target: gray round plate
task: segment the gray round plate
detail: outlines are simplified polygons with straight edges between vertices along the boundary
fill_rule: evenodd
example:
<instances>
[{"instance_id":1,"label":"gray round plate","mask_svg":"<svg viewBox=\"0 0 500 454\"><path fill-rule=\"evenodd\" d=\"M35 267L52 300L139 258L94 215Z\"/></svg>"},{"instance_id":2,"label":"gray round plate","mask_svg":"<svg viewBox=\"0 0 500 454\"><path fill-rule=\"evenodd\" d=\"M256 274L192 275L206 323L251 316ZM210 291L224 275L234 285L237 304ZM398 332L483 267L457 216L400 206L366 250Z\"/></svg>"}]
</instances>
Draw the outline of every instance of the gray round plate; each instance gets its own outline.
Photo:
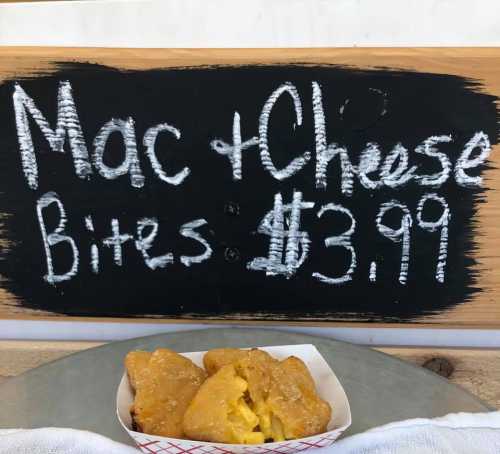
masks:
<instances>
[{"instance_id":1,"label":"gray round plate","mask_svg":"<svg viewBox=\"0 0 500 454\"><path fill-rule=\"evenodd\" d=\"M27 428L53 426L90 430L126 443L131 443L127 435L119 425L115 415L115 400L117 387L123 373L123 359L127 352L134 349L151 350L161 346L180 352L199 351L223 346L242 347L300 344L314 344L334 370L345 389L351 406L353 424L346 434L354 434L375 426L398 420L417 417L435 417L458 411L479 412L492 410L488 406L467 392L432 373L370 349L324 338L265 329L226 328L164 334L112 343L76 354L32 370L8 381L0 387L0 428Z\"/></svg>"}]
</instances>

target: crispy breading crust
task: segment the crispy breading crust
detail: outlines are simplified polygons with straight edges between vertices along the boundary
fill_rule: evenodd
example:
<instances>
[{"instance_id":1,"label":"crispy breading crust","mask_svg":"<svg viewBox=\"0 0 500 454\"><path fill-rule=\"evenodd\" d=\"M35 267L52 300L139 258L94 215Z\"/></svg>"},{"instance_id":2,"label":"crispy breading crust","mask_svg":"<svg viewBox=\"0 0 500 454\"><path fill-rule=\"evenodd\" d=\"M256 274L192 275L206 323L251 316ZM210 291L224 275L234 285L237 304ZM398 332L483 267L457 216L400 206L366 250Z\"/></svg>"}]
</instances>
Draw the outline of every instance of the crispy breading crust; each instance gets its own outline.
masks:
<instances>
[{"instance_id":1,"label":"crispy breading crust","mask_svg":"<svg viewBox=\"0 0 500 454\"><path fill-rule=\"evenodd\" d=\"M152 354L147 366L137 384L132 416L136 427L142 432L154 435L176 438L183 438L182 419L186 409L206 377L205 371L183 356L167 349L158 349Z\"/></svg>"},{"instance_id":2,"label":"crispy breading crust","mask_svg":"<svg viewBox=\"0 0 500 454\"><path fill-rule=\"evenodd\" d=\"M134 391L137 389L138 384L142 379L152 355L152 352L138 351L133 351L128 353L125 359L125 365L129 381Z\"/></svg>"},{"instance_id":3,"label":"crispy breading crust","mask_svg":"<svg viewBox=\"0 0 500 454\"><path fill-rule=\"evenodd\" d=\"M283 427L285 439L293 439L306 437L325 432L331 416L331 406L317 395L314 381L306 365L299 359L295 357L289 357L279 363L278 367L272 370L272 383L267 401L272 414L280 420Z\"/></svg>"},{"instance_id":4,"label":"crispy breading crust","mask_svg":"<svg viewBox=\"0 0 500 454\"><path fill-rule=\"evenodd\" d=\"M229 362L237 376L243 379L248 390L245 397L249 410L259 419L259 425L253 430L260 432L265 440L280 441L305 437L324 432L331 417L331 407L317 395L314 381L306 366L299 358L290 357L280 362L264 351L257 349L246 350L230 349L217 349L206 353L203 364L219 378L218 384L223 391L219 396L213 388L209 393L205 388L209 387L209 381L202 387L195 399L204 391L206 402L215 397L219 398L220 413L209 413L207 402L204 406L196 405L190 406L191 410L188 418L183 421L189 426L189 435L201 440L237 443L237 437L227 435L231 430L231 425L224 422L224 413L227 409L227 402L222 404L232 383L227 382L225 390L220 371L225 370L226 380L229 373L227 368ZM190 426L197 417L197 427ZM226 431L224 436L218 429ZM232 376L232 381L237 380Z\"/></svg>"},{"instance_id":5,"label":"crispy breading crust","mask_svg":"<svg viewBox=\"0 0 500 454\"><path fill-rule=\"evenodd\" d=\"M221 348L217 349L213 349L204 354L203 363L206 371L209 376L213 375L221 368L226 365L234 363L246 355L246 351L234 348Z\"/></svg>"},{"instance_id":6,"label":"crispy breading crust","mask_svg":"<svg viewBox=\"0 0 500 454\"><path fill-rule=\"evenodd\" d=\"M259 422L258 418L251 410L245 400L245 394L247 387L245 380L238 376L234 364L228 364L219 369L216 373L208 378L200 388L184 415L183 424L184 431L189 438L197 440L224 443L264 443L262 433L254 431Z\"/></svg>"}]
</instances>

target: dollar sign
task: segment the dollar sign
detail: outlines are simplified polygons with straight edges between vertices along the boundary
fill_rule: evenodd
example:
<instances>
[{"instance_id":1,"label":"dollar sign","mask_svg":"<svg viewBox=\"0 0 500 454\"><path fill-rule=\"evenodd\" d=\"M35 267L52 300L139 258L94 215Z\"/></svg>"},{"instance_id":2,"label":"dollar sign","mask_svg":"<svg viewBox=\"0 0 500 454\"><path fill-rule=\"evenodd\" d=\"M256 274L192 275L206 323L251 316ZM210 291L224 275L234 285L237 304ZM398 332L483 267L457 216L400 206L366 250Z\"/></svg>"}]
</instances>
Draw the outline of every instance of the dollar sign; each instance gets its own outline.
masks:
<instances>
[{"instance_id":1,"label":"dollar sign","mask_svg":"<svg viewBox=\"0 0 500 454\"><path fill-rule=\"evenodd\" d=\"M314 207L314 202L302 202L302 192L294 191L292 203L284 204L281 193L275 195L273 209L266 214L259 225L257 232L270 236L270 241L268 257L257 257L247 263L247 268L256 271L265 271L267 276L284 275L289 279L307 258L310 242L308 233L300 230L301 214L302 209L310 209ZM289 214L288 219L285 214Z\"/></svg>"}]
</instances>

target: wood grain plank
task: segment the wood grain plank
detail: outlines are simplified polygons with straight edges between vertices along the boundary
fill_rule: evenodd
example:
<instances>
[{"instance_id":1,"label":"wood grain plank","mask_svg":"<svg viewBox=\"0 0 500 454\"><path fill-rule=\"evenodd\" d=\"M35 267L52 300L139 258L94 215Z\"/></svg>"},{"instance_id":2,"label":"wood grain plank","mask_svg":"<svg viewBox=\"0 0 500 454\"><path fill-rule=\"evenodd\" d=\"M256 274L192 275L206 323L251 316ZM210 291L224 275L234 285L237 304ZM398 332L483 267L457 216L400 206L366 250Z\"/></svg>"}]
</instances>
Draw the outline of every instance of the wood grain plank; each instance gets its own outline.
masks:
<instances>
[{"instance_id":1,"label":"wood grain plank","mask_svg":"<svg viewBox=\"0 0 500 454\"><path fill-rule=\"evenodd\" d=\"M8 377L18 375L26 371L47 363L86 349L102 345L102 343L94 342L73 342L61 341L57 342L39 341L0 341L0 376Z\"/></svg>"},{"instance_id":2,"label":"wood grain plank","mask_svg":"<svg viewBox=\"0 0 500 454\"><path fill-rule=\"evenodd\" d=\"M425 348L377 348L382 352L386 353L417 365L422 366L433 359L446 359L451 365L453 370L448 378L451 382L464 388L473 394L479 397L485 402L500 410L500 350L496 349L447 349Z\"/></svg>"}]
</instances>

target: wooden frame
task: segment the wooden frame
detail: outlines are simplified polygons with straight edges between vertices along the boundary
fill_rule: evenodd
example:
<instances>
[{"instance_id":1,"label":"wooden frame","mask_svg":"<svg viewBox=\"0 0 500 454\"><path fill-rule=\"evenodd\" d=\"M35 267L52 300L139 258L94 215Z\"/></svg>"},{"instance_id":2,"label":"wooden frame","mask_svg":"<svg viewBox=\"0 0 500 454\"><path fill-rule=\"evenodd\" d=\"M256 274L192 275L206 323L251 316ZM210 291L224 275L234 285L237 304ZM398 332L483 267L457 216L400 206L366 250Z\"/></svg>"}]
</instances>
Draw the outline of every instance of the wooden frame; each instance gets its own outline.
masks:
<instances>
[{"instance_id":1,"label":"wooden frame","mask_svg":"<svg viewBox=\"0 0 500 454\"><path fill-rule=\"evenodd\" d=\"M500 96L500 48L451 48L447 49L415 48L317 49L160 49L119 49L7 47L0 49L0 81L22 75L51 73L55 69L54 61L80 61L102 64L122 69L144 69L208 65L214 63L226 65L250 64L293 63L319 64L327 62L357 68L377 68L386 67L441 74L450 74L480 80L484 91L495 96ZM484 173L489 189L486 194L486 202L479 206L477 216L477 248L475 252L475 269L481 291L472 300L445 311L412 320L404 326L494 328L500 328L500 195L500 177L498 168L500 164L500 150L496 144L490 158L491 167ZM0 288L0 318L12 319L57 320L96 320L92 318L59 316L48 312L25 309L18 305L16 298L5 289ZM308 324L354 326L365 326L355 320L342 322L292 322L288 324ZM212 323L234 323L236 319L224 320L208 318L201 321ZM179 319L155 319L155 323L161 321L178 323L193 322ZM381 323L376 326L402 326L394 323ZM106 318L105 321L120 321L120 318ZM150 319L130 319L126 321L146 321ZM254 323L246 320L238 320L238 323Z\"/></svg>"}]
</instances>

